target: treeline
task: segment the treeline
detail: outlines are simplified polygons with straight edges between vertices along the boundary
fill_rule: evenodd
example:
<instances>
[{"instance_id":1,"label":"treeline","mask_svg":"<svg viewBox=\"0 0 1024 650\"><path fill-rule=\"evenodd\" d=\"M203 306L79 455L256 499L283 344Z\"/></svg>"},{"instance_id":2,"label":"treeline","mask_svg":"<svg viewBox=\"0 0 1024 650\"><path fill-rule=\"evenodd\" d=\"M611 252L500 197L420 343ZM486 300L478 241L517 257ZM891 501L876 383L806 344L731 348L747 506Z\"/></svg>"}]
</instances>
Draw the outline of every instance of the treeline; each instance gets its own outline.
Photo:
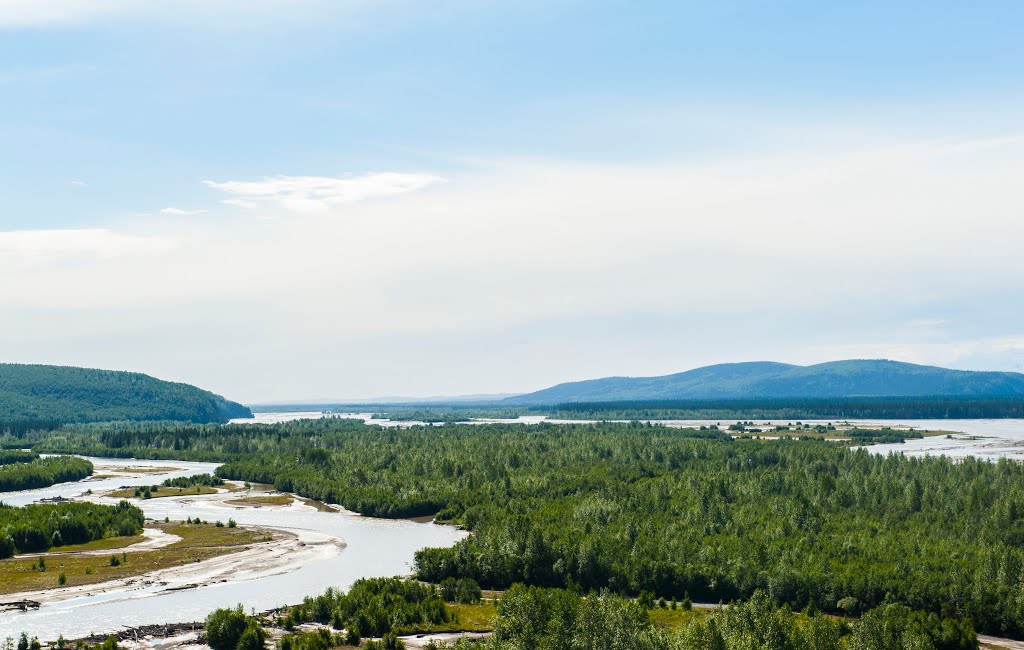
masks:
<instances>
[{"instance_id":1,"label":"treeline","mask_svg":"<svg viewBox=\"0 0 1024 650\"><path fill-rule=\"evenodd\" d=\"M0 466L9 465L19 463L27 463L38 459L39 455L33 451L14 450L2 449L0 452Z\"/></svg>"},{"instance_id":2,"label":"treeline","mask_svg":"<svg viewBox=\"0 0 1024 650\"><path fill-rule=\"evenodd\" d=\"M611 648L628 648L632 650L881 650L975 650L978 646L975 634L968 621L945 620L896 604L887 604L869 612L860 620L849 621L818 614L799 616L784 608L778 608L764 592L757 591L750 600L715 610L707 616L697 615L688 617L679 629L671 630L660 629L651 624L648 610L639 603L605 593L584 598L570 592L515 585L500 599L493 637L485 641L459 643L456 647L462 650L516 650L530 648L557 648L563 650L585 650Z\"/></svg>"},{"instance_id":3,"label":"treeline","mask_svg":"<svg viewBox=\"0 0 1024 650\"><path fill-rule=\"evenodd\" d=\"M866 444L881 444L902 443L909 439L919 439L923 438L922 432L911 430L896 430L884 427L880 429L864 429L855 427L855 428L842 431L839 435L850 438L857 443Z\"/></svg>"},{"instance_id":4,"label":"treeline","mask_svg":"<svg viewBox=\"0 0 1024 650\"><path fill-rule=\"evenodd\" d=\"M215 487L223 486L224 482L222 478L208 474L200 474L184 477L179 477L165 480L162 485L166 487L188 488L196 486Z\"/></svg>"},{"instance_id":5,"label":"treeline","mask_svg":"<svg viewBox=\"0 0 1024 650\"><path fill-rule=\"evenodd\" d=\"M385 429L351 421L332 419L257 426L141 428L137 430L56 432L47 445L96 453L123 452L142 457L173 457L230 461L217 471L222 478L258 481L370 515L396 517L431 515L462 524L474 534L449 549L424 549L417 554L418 576L437 584L448 578L472 578L484 587L503 588L515 583L636 594L646 590L667 598L729 603L763 590L777 603L801 610L847 611L840 602L864 612L891 600L950 619L968 619L982 631L1024 636L1024 467L1017 463L882 456L817 440L730 440L726 432L685 430L632 424L455 425Z\"/></svg>"},{"instance_id":6,"label":"treeline","mask_svg":"<svg viewBox=\"0 0 1024 650\"><path fill-rule=\"evenodd\" d=\"M17 439L24 437L28 432L42 432L53 431L61 427L63 423L52 420L8 420L0 419L0 436Z\"/></svg>"},{"instance_id":7,"label":"treeline","mask_svg":"<svg viewBox=\"0 0 1024 650\"><path fill-rule=\"evenodd\" d=\"M377 637L425 625L448 623L451 619L451 615L437 588L416 581L397 578L371 578L357 580L347 593L340 590L330 589L318 596L305 598L303 603L291 608L283 626L289 629L297 624L313 622L330 625L335 628L350 631L357 644L360 637Z\"/></svg>"},{"instance_id":8,"label":"treeline","mask_svg":"<svg viewBox=\"0 0 1024 650\"><path fill-rule=\"evenodd\" d=\"M229 461L242 455L278 448L278 438L291 436L293 431L308 434L323 428L344 430L359 421L323 419L299 421L282 425L239 424L235 425L189 424L177 422L162 422L94 424L69 425L51 433L32 432L19 442L43 453L76 453L89 456L124 458L194 460L217 462Z\"/></svg>"},{"instance_id":9,"label":"treeline","mask_svg":"<svg viewBox=\"0 0 1024 650\"><path fill-rule=\"evenodd\" d=\"M84 543L108 537L137 535L142 531L144 516L141 510L124 500L115 506L109 506L77 502L53 504L34 504L16 508L0 503L0 558L10 557L16 553L44 552L52 547Z\"/></svg>"},{"instance_id":10,"label":"treeline","mask_svg":"<svg viewBox=\"0 0 1024 650\"><path fill-rule=\"evenodd\" d=\"M0 492L7 492L48 487L54 484L81 480L91 475L93 471L93 464L85 459L67 456L37 458L29 462L18 462L0 465Z\"/></svg>"},{"instance_id":11,"label":"treeline","mask_svg":"<svg viewBox=\"0 0 1024 650\"><path fill-rule=\"evenodd\" d=\"M503 407L480 405L465 406L455 405L431 405L409 406L374 405L375 412L374 417L380 419L389 419L395 421L416 421L432 423L449 422L463 422L474 419L514 419L531 412L525 407Z\"/></svg>"},{"instance_id":12,"label":"treeline","mask_svg":"<svg viewBox=\"0 0 1024 650\"><path fill-rule=\"evenodd\" d=\"M605 591L583 595L572 591L515 584L498 599L491 637L479 640L461 639L449 647L434 640L425 647L434 650L608 650L977 650L978 640L968 620L944 618L889 601L857 618L837 617L817 612L795 613L786 607L778 607L764 591L756 591L749 600L706 611L687 611L660 612L659 620L672 624L660 627L651 622L657 607L650 598L628 599ZM405 648L398 635L453 621L453 615L438 597L435 587L396 578L358 581L349 593L331 589L319 596L308 598L276 621L288 632L277 643L278 650L329 650L338 646L357 647L367 635L381 637L381 641L368 641L361 647L388 650ZM216 650L258 650L266 636L256 619L246 616L240 608L213 611L206 621L207 642ZM297 629L298 623L320 623L321 627Z\"/></svg>"},{"instance_id":13,"label":"treeline","mask_svg":"<svg viewBox=\"0 0 1024 650\"><path fill-rule=\"evenodd\" d=\"M836 419L966 419L989 418L1024 418L1024 399L1007 397L982 398L966 397L873 397L869 398L774 398L711 400L674 400L579 402L564 403L551 407L531 407L532 411L549 414L556 418L571 419L704 419L710 420L751 419L779 420Z\"/></svg>"}]
</instances>

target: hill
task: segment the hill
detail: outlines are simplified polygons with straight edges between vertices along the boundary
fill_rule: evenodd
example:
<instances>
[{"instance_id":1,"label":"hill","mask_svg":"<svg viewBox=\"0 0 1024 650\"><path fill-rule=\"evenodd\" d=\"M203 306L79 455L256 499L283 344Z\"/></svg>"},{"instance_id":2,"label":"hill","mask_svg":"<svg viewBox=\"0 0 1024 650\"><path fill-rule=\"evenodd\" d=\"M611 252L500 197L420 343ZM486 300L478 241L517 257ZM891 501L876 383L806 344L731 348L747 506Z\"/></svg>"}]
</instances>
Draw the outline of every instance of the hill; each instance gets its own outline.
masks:
<instances>
[{"instance_id":1,"label":"hill","mask_svg":"<svg viewBox=\"0 0 1024 650\"><path fill-rule=\"evenodd\" d=\"M504 400L510 404L556 404L574 402L780 398L818 398L914 396L987 397L1024 396L1024 374L1008 372L985 372L956 370L884 360L846 360L806 366L769 362L752 362L713 365L675 374L656 377L614 377L559 384L549 388Z\"/></svg>"},{"instance_id":2,"label":"hill","mask_svg":"<svg viewBox=\"0 0 1024 650\"><path fill-rule=\"evenodd\" d=\"M131 420L173 420L199 423L224 422L232 418L253 416L248 408L215 394L184 383L167 382L139 373L44 365L0 364L0 422L32 421L85 422Z\"/></svg>"}]
</instances>

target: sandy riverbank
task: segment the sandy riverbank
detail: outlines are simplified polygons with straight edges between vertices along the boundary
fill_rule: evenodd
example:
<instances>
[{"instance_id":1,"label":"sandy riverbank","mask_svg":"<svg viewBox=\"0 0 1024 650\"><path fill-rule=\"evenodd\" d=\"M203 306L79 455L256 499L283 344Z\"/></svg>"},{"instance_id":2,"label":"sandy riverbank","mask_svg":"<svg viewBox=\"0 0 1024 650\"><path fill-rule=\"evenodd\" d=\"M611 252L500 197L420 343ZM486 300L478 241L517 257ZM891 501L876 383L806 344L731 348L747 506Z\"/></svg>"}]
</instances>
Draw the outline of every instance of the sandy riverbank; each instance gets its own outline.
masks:
<instances>
[{"instance_id":1,"label":"sandy riverbank","mask_svg":"<svg viewBox=\"0 0 1024 650\"><path fill-rule=\"evenodd\" d=\"M275 538L271 541L254 543L241 550L187 565L172 567L134 576L99 583L6 594L3 599L11 601L29 600L45 605L80 598L91 598L101 594L122 594L125 599L171 591L190 589L226 582L240 582L288 572L316 560L339 554L346 545L340 539L312 531L294 531L275 529L262 529Z\"/></svg>"}]
</instances>

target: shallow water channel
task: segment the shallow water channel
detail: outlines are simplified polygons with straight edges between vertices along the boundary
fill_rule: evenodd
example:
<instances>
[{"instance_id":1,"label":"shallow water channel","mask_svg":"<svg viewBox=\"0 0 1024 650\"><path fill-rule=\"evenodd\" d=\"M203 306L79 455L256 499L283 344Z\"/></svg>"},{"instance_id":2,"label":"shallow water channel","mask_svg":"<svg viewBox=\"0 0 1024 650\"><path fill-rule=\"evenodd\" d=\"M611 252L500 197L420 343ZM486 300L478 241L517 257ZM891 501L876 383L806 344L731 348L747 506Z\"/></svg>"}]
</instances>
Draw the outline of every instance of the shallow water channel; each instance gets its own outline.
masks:
<instances>
[{"instance_id":1,"label":"shallow water channel","mask_svg":"<svg viewBox=\"0 0 1024 650\"><path fill-rule=\"evenodd\" d=\"M424 547L451 546L466 534L452 527L407 521L368 518L346 512L319 512L313 507L297 505L287 509L234 507L224 503L225 495L192 495L135 501L150 519L181 520L195 516L210 521L235 519L240 526L259 525L288 531L307 543L291 559L262 566L258 556L223 581L205 584L194 575L173 576L156 582L141 580L122 589L105 592L95 589L59 602L45 603L37 610L0 613L0 638L25 632L52 641L60 635L70 638L106 633L139 625L202 620L212 609L241 603L245 609L261 611L298 602L331 586L345 588L358 578L408 574L416 550ZM158 484L168 478L213 472L217 464L167 461L91 458L99 478L42 489L0 495L6 504L23 505L48 497L81 497L88 488L97 494L123 486ZM172 473L123 472L125 468L179 468ZM194 566L201 575L202 563ZM118 471L117 476L101 477ZM0 601L12 600L0 595Z\"/></svg>"}]
</instances>

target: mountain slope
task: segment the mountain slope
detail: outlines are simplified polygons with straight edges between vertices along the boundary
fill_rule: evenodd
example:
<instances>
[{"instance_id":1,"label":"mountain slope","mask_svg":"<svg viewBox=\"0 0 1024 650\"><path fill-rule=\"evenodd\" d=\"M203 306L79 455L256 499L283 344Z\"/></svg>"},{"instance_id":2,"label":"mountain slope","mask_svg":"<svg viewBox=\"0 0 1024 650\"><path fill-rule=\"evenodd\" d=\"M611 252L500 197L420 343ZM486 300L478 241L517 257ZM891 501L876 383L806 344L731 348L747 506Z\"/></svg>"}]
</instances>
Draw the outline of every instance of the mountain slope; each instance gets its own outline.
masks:
<instances>
[{"instance_id":1,"label":"mountain slope","mask_svg":"<svg viewBox=\"0 0 1024 650\"><path fill-rule=\"evenodd\" d=\"M532 393L507 399L506 403L529 404L553 404L567 402L691 399L802 398L906 396L1024 396L1024 374L1007 372L985 372L963 371L884 360L847 360L804 366L767 362L753 362L713 365L671 375L656 377L614 377L561 384Z\"/></svg>"},{"instance_id":2,"label":"mountain slope","mask_svg":"<svg viewBox=\"0 0 1024 650\"><path fill-rule=\"evenodd\" d=\"M162 381L145 374L59 366L10 364L0 364L0 421L31 420L44 420L64 422L84 422L126 420L175 420L201 423L222 422L238 417L251 417L250 409L212 393L187 384Z\"/></svg>"}]
</instances>

